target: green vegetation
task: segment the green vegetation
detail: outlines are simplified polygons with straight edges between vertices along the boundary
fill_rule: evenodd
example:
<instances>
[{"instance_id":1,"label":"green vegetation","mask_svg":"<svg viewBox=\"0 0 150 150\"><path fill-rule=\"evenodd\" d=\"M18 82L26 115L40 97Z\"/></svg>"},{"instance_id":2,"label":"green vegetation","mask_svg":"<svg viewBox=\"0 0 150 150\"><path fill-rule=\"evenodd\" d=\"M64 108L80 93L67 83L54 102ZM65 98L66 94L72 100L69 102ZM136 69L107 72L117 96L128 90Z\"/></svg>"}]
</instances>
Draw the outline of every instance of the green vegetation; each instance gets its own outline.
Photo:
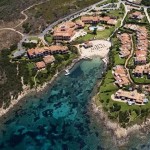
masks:
<instances>
[{"instance_id":1,"label":"green vegetation","mask_svg":"<svg viewBox=\"0 0 150 150\"><path fill-rule=\"evenodd\" d=\"M150 106L150 101L148 104L141 106L136 105L128 106L126 103L122 102L115 102L111 97L119 88L114 84L115 80L112 73L113 66L118 65L124 65L125 61L125 59L123 59L119 58L119 54L118 56L120 43L119 41L116 37L116 35L115 34L111 40L113 45L109 55L110 62L108 66L108 69L102 81L99 94L97 97L96 102L97 105L102 105L105 112L106 111L108 114L108 116L111 120L118 121L122 127L124 127L132 125L136 123L140 123L144 121L148 116L148 115L150 112L149 108ZM141 82L143 82L142 80Z\"/></svg>"},{"instance_id":2,"label":"green vegetation","mask_svg":"<svg viewBox=\"0 0 150 150\"><path fill-rule=\"evenodd\" d=\"M24 23L22 26L24 30L24 33L29 33L31 31L32 27L33 26L28 23Z\"/></svg>"},{"instance_id":3,"label":"green vegetation","mask_svg":"<svg viewBox=\"0 0 150 150\"><path fill-rule=\"evenodd\" d=\"M146 6L150 6L150 1L148 0L142 0L141 4L142 4Z\"/></svg>"},{"instance_id":4,"label":"green vegetation","mask_svg":"<svg viewBox=\"0 0 150 150\"><path fill-rule=\"evenodd\" d=\"M19 94L22 90L21 76L20 73L18 75L17 66L20 66L20 64L15 63L11 63L10 60L9 56L16 46L12 47L9 49L5 49L1 51L0 58L0 74L1 78L0 89L0 108L4 103L4 108L8 107L11 99L11 95L15 98L19 97L18 96L18 92Z\"/></svg>"},{"instance_id":5,"label":"green vegetation","mask_svg":"<svg viewBox=\"0 0 150 150\"><path fill-rule=\"evenodd\" d=\"M148 79L146 75L142 77L139 77L137 78L133 76L132 72L129 74L131 74L132 80L133 80L135 84L150 84L150 79Z\"/></svg>"},{"instance_id":6,"label":"green vegetation","mask_svg":"<svg viewBox=\"0 0 150 150\"><path fill-rule=\"evenodd\" d=\"M147 11L150 18L150 8L147 9Z\"/></svg>"},{"instance_id":7,"label":"green vegetation","mask_svg":"<svg viewBox=\"0 0 150 150\"><path fill-rule=\"evenodd\" d=\"M35 43L26 43L24 42L23 41L22 46L29 49L34 48L38 45Z\"/></svg>"},{"instance_id":8,"label":"green vegetation","mask_svg":"<svg viewBox=\"0 0 150 150\"><path fill-rule=\"evenodd\" d=\"M23 89L22 88L23 84L27 85L31 88L33 88L35 84L34 82L34 78L37 72L36 68L35 67L35 62L40 61L43 59L41 58L37 58L32 60L26 59L28 58L15 59L11 60L10 56L13 51L16 50L16 45L14 45L9 48L11 49L5 49L1 51L0 56L0 107L4 106L4 108L8 107L10 103L11 97L16 98L17 98L19 93L21 93ZM70 53L62 55L54 55L54 56L56 60L54 64L55 65L47 65L46 69L44 71L40 71L36 77L37 85L41 85L45 82L50 80L56 72L56 71L60 71L65 67L72 63L72 60L78 56L78 53L76 47L69 46L70 52Z\"/></svg>"},{"instance_id":9,"label":"green vegetation","mask_svg":"<svg viewBox=\"0 0 150 150\"><path fill-rule=\"evenodd\" d=\"M54 22L55 21L62 17L72 13L76 11L91 5L97 2L99 2L99 0L86 0L82 1L76 0L75 1L69 0L60 0L58 1L48 1L45 3L35 7L30 10L30 14L32 14L36 17L34 18L42 18L48 23Z\"/></svg>"},{"instance_id":10,"label":"green vegetation","mask_svg":"<svg viewBox=\"0 0 150 150\"><path fill-rule=\"evenodd\" d=\"M47 41L50 45L52 42L52 36L49 34L48 34L44 36L45 41Z\"/></svg>"},{"instance_id":11,"label":"green vegetation","mask_svg":"<svg viewBox=\"0 0 150 150\"><path fill-rule=\"evenodd\" d=\"M98 7L111 3L117 3L119 1L117 0L107 0L107 1L102 3L96 6L98 6Z\"/></svg>"},{"instance_id":12,"label":"green vegetation","mask_svg":"<svg viewBox=\"0 0 150 150\"><path fill-rule=\"evenodd\" d=\"M120 26L121 21L119 21L123 18L124 12L124 7L125 6L121 5L120 9L116 10L112 10L107 13L105 13L102 15L114 16L119 20L116 26L110 26L100 23L97 25L101 26L105 26L105 30L101 31L98 31L97 29L96 34L91 31L87 28L89 28L89 25L86 25L84 29L88 34L82 37L77 38L73 43L74 44L80 44L87 41L95 39L103 39L107 40L113 33L116 28ZM118 56L119 58L119 55Z\"/></svg>"},{"instance_id":13,"label":"green vegetation","mask_svg":"<svg viewBox=\"0 0 150 150\"><path fill-rule=\"evenodd\" d=\"M144 18L142 19L135 19L130 17L130 15L136 11L138 11L134 9L130 11L130 13L129 11L125 20L125 23L137 24L142 25L146 25L148 22L147 18L145 15ZM140 11L144 16L145 14L143 10L140 10Z\"/></svg>"}]
</instances>

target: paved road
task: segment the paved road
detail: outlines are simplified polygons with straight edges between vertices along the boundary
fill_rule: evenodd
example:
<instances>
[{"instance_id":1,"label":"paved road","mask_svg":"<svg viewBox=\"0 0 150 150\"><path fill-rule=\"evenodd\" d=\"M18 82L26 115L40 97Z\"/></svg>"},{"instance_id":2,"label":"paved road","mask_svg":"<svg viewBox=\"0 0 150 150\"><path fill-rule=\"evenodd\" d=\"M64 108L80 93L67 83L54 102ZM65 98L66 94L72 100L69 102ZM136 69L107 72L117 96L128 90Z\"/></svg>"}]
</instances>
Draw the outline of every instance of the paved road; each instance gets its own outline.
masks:
<instances>
[{"instance_id":1,"label":"paved road","mask_svg":"<svg viewBox=\"0 0 150 150\"><path fill-rule=\"evenodd\" d=\"M45 41L44 36L44 35L48 33L49 31L50 30L55 26L60 23L64 21L71 20L80 16L84 14L82 13L86 13L95 8L96 8L97 5L102 3L108 0L103 0L101 1L96 3L83 9L78 11L63 18L62 18L51 24L43 31L42 30L42 34L41 32L37 37L41 39L45 45L47 45L49 44ZM26 39L30 38L31 37L35 35L29 35L31 36L25 35L24 35L23 39L18 43L18 47L19 51L21 49L23 49L22 44L22 42ZM103 8L103 6L99 7L102 8Z\"/></svg>"},{"instance_id":2,"label":"paved road","mask_svg":"<svg viewBox=\"0 0 150 150\"><path fill-rule=\"evenodd\" d=\"M64 21L71 20L80 16L87 13L88 12L93 9L97 8L96 6L108 0L103 0L101 1L96 3L83 9L78 11L63 18L62 18L51 24L41 33L36 37L40 38L45 45L47 45L49 44L45 41L44 36L46 34L55 26L60 23ZM26 11L35 6L41 4L45 2L40 2L40 3L32 5L21 12L21 14L25 16L25 19L23 20L17 25L13 28L4 28L0 29L1 30L11 30L19 34L23 37L21 41L18 44L18 49L20 50L25 48L22 47L22 43L24 40L34 36L35 35L26 35L16 30L15 28L19 26L28 19L28 17L25 13L25 11ZM100 6L99 9L101 9L105 6L107 6L107 3L106 5ZM116 2L118 8L119 5L120 7L120 0L117 4Z\"/></svg>"},{"instance_id":3,"label":"paved road","mask_svg":"<svg viewBox=\"0 0 150 150\"><path fill-rule=\"evenodd\" d=\"M147 11L147 7L144 7L144 11L149 23L150 23L150 17Z\"/></svg>"},{"instance_id":4,"label":"paved road","mask_svg":"<svg viewBox=\"0 0 150 150\"><path fill-rule=\"evenodd\" d=\"M111 38L118 29L123 26L124 21L127 15L129 10L128 11L126 4L125 6L125 2L122 1L118 3L122 4L121 3L124 5L125 9L125 13L123 19L122 18L121 23L119 27L115 29L111 36L106 40L110 40ZM120 5L119 4L119 6L120 6Z\"/></svg>"}]
</instances>

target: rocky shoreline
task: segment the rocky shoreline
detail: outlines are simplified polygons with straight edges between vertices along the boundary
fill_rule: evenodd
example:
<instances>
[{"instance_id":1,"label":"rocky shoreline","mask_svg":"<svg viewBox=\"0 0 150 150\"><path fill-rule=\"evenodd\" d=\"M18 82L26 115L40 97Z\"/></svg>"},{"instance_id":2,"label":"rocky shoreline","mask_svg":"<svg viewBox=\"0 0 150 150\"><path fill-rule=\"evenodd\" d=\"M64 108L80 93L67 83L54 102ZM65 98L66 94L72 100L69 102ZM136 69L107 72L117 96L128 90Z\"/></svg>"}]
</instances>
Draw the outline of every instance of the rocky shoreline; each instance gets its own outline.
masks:
<instances>
[{"instance_id":1,"label":"rocky shoreline","mask_svg":"<svg viewBox=\"0 0 150 150\"><path fill-rule=\"evenodd\" d=\"M150 130L150 119L148 119L144 122L141 124L136 124L130 127L124 128L119 125L119 123L111 121L108 117L108 115L106 111L105 113L101 105L97 106L96 103L96 99L98 95L97 93L96 95L92 97L89 110L91 110L92 115L97 118L98 121L102 123L103 123L104 127L110 132L112 137L114 140L115 144L119 146L123 146L128 143L129 140L131 136L132 135L138 132L140 134L148 134Z\"/></svg>"},{"instance_id":2,"label":"rocky shoreline","mask_svg":"<svg viewBox=\"0 0 150 150\"><path fill-rule=\"evenodd\" d=\"M50 81L44 83L44 84L37 87L31 89L27 86L26 85L23 89L23 90L24 91L19 94L17 99L13 99L12 97L11 102L8 108L5 109L3 108L4 107L0 108L0 117L2 117L7 114L10 110L14 108L14 106L18 105L17 104L28 96L33 96L39 94L39 95L45 91L48 87L52 86L53 83L59 76L64 70L65 69L61 70L62 71L56 73L52 78ZM78 57L77 59L72 60L71 66L70 64L67 68L71 69L74 65L83 59L82 57Z\"/></svg>"}]
</instances>

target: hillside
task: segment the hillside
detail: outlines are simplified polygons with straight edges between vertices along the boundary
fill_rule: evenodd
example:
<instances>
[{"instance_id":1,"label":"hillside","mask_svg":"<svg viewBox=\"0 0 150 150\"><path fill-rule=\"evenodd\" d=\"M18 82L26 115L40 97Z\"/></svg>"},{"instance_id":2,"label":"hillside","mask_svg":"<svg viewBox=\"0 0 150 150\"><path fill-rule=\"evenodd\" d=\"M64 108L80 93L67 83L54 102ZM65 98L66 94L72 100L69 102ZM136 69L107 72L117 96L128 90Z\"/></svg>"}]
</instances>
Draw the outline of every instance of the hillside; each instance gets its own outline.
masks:
<instances>
[{"instance_id":1,"label":"hillside","mask_svg":"<svg viewBox=\"0 0 150 150\"><path fill-rule=\"evenodd\" d=\"M17 30L23 33L23 32L29 34L37 34L41 32L48 24L53 22L57 20L62 17L88 6L95 3L101 1L99 0L83 0L85 1L77 0L61 0L57 1L45 0L29 0L31 1L25 0L1 0L0 3L0 29L5 28L16 28L14 27L26 18L21 13L21 11L22 11L33 5L38 4L41 2L46 2L37 6L34 6L30 9L24 12L28 15L28 19L15 29ZM10 36L8 35L9 31L10 30L3 30L5 31L0 31L1 38L3 34L3 40L0 41L0 45L2 45L0 49L7 48L11 45L16 43L16 34L15 32L11 32L11 40L8 40ZM19 41L22 38L18 38ZM5 41L7 42L2 42Z\"/></svg>"},{"instance_id":2,"label":"hillside","mask_svg":"<svg viewBox=\"0 0 150 150\"><path fill-rule=\"evenodd\" d=\"M34 4L36 4L43 1L44 3L44 0L9 0L1 0L0 3L0 30L1 28L0 35L1 38L0 43L1 46L0 51L0 87L0 108L3 104L4 107L8 107L10 103L11 98L17 98L19 93L22 91L22 81L20 77L25 76L26 81L30 80L29 76L29 72L25 62L24 61L20 61L20 63L11 63L10 54L11 56L12 51L16 50L17 49L16 45L17 43L22 37L15 32L10 30L5 30L2 28L11 28L15 29L15 26L21 22L24 18L24 17L21 13L21 11L25 10L25 9ZM25 27L30 27L29 33L33 33L33 34L41 32L43 28L45 28L47 24L53 22L58 19L64 16L81 9L95 3L99 1L100 0L86 0L82 1L78 0L60 0L58 1L49 1L38 6L32 8L28 11L25 12L28 16L29 17L26 22L24 22L21 26L16 28L17 31L24 32Z\"/></svg>"},{"instance_id":3,"label":"hillside","mask_svg":"<svg viewBox=\"0 0 150 150\"><path fill-rule=\"evenodd\" d=\"M150 6L150 0L142 0L142 2L141 3L146 6Z\"/></svg>"}]
</instances>

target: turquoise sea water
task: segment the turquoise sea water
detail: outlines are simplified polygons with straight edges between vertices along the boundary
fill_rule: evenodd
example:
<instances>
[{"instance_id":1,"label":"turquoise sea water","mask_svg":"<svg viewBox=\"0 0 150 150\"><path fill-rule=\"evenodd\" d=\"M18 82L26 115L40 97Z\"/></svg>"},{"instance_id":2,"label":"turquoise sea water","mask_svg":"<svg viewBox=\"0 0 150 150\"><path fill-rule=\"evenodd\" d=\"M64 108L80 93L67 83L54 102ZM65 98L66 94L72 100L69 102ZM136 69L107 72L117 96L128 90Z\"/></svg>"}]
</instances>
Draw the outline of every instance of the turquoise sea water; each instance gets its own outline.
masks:
<instances>
[{"instance_id":1,"label":"turquoise sea water","mask_svg":"<svg viewBox=\"0 0 150 150\"><path fill-rule=\"evenodd\" d=\"M5 118L1 118L0 123L0 150L118 150L118 149L113 142L113 139L100 122L97 122L95 118L91 117L89 109L89 105L92 91L97 81L101 76L104 68L104 64L99 58L95 58L91 61L83 61L75 65L71 71L71 73L68 77L62 74L60 76L48 90L41 95L32 96L21 102L19 105L9 112ZM126 149L134 149L133 143L131 142Z\"/></svg>"}]
</instances>

